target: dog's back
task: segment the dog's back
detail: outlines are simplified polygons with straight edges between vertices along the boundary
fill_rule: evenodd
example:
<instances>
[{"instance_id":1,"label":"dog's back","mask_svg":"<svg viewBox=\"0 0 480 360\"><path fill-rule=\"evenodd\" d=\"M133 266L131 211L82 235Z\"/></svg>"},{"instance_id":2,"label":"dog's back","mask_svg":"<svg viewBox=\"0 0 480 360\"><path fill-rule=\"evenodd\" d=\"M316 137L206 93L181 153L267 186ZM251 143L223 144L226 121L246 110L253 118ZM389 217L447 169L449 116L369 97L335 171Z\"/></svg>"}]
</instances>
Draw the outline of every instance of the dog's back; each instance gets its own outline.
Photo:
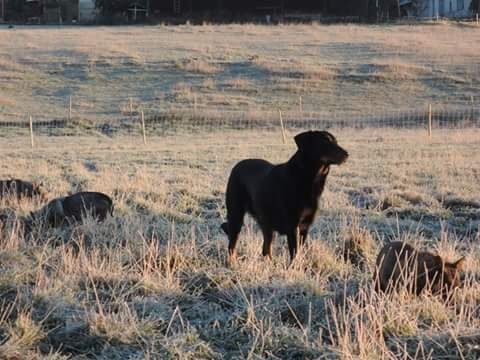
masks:
<instances>
[{"instance_id":1,"label":"dog's back","mask_svg":"<svg viewBox=\"0 0 480 360\"><path fill-rule=\"evenodd\" d=\"M236 164L232 170L227 184L226 197L227 208L233 208L238 207L248 212L252 215L255 216L254 204L257 199L256 198L261 195L262 190L261 185L268 174L275 166L269 162L261 159L246 159Z\"/></svg>"},{"instance_id":2,"label":"dog's back","mask_svg":"<svg viewBox=\"0 0 480 360\"><path fill-rule=\"evenodd\" d=\"M377 258L376 264L377 270L374 278L376 290L387 291L395 289L401 286L406 286L409 291L416 294L420 294L424 288L429 287L433 293L441 293L445 295L452 289L460 286L459 274L465 258L461 258L453 263L446 262L438 255L433 254L427 251L418 251L410 245L403 242L397 241L385 245L380 252Z\"/></svg>"},{"instance_id":3,"label":"dog's back","mask_svg":"<svg viewBox=\"0 0 480 360\"><path fill-rule=\"evenodd\" d=\"M85 214L90 214L99 220L104 220L109 213L113 216L113 202L110 197L102 193L96 192L80 192L67 197L63 201L63 209L66 217L75 219L76 221L80 221Z\"/></svg>"},{"instance_id":4,"label":"dog's back","mask_svg":"<svg viewBox=\"0 0 480 360\"><path fill-rule=\"evenodd\" d=\"M44 197L39 185L30 182L17 179L10 179L8 180L0 180L0 197L14 196L18 199L25 197L32 198L36 196Z\"/></svg>"},{"instance_id":5,"label":"dog's back","mask_svg":"<svg viewBox=\"0 0 480 360\"><path fill-rule=\"evenodd\" d=\"M257 188L259 184L265 177L271 169L276 166L271 163L262 159L246 159L237 163L232 169L229 181L239 181L248 191L252 191Z\"/></svg>"},{"instance_id":6,"label":"dog's back","mask_svg":"<svg viewBox=\"0 0 480 360\"><path fill-rule=\"evenodd\" d=\"M386 291L390 288L396 286L402 280L406 280L405 278L414 267L418 253L413 247L406 243L398 241L394 241L384 246L377 257L376 263L375 286L377 290Z\"/></svg>"}]
</instances>

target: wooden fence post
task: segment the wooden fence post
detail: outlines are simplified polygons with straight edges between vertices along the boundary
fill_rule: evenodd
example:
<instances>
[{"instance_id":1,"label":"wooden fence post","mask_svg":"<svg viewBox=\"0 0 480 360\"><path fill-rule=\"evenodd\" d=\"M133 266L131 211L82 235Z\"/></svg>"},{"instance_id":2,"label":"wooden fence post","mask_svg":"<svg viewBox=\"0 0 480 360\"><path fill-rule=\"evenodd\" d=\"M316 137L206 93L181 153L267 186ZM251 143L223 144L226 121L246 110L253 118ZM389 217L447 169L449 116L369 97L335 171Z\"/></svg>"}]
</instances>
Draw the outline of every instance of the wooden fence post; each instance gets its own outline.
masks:
<instances>
[{"instance_id":1,"label":"wooden fence post","mask_svg":"<svg viewBox=\"0 0 480 360\"><path fill-rule=\"evenodd\" d=\"M129 105L130 121L134 120L133 119L133 104L131 96L129 99Z\"/></svg>"},{"instance_id":2,"label":"wooden fence post","mask_svg":"<svg viewBox=\"0 0 480 360\"><path fill-rule=\"evenodd\" d=\"M303 114L303 106L302 101L302 97L300 94L299 99L299 108L300 114Z\"/></svg>"},{"instance_id":3,"label":"wooden fence post","mask_svg":"<svg viewBox=\"0 0 480 360\"><path fill-rule=\"evenodd\" d=\"M142 128L143 140L145 146L147 143L146 133L145 124L144 116L144 112L142 109L141 114L141 118Z\"/></svg>"},{"instance_id":4,"label":"wooden fence post","mask_svg":"<svg viewBox=\"0 0 480 360\"><path fill-rule=\"evenodd\" d=\"M197 96L195 92L193 95L193 112L195 118L197 111Z\"/></svg>"},{"instance_id":5,"label":"wooden fence post","mask_svg":"<svg viewBox=\"0 0 480 360\"><path fill-rule=\"evenodd\" d=\"M31 147L33 150L34 146L34 142L33 127L32 116L29 116L29 120L30 136Z\"/></svg>"},{"instance_id":6,"label":"wooden fence post","mask_svg":"<svg viewBox=\"0 0 480 360\"><path fill-rule=\"evenodd\" d=\"M474 98L472 94L471 99L471 122L473 123L475 120L475 113Z\"/></svg>"},{"instance_id":7,"label":"wooden fence post","mask_svg":"<svg viewBox=\"0 0 480 360\"><path fill-rule=\"evenodd\" d=\"M428 119L428 135L431 140L432 134L432 106L433 105L429 104Z\"/></svg>"},{"instance_id":8,"label":"wooden fence post","mask_svg":"<svg viewBox=\"0 0 480 360\"><path fill-rule=\"evenodd\" d=\"M282 113L280 109L279 110L279 117L281 129L282 134L283 144L286 144L286 137L284 125L283 120Z\"/></svg>"},{"instance_id":9,"label":"wooden fence post","mask_svg":"<svg viewBox=\"0 0 480 360\"><path fill-rule=\"evenodd\" d=\"M72 117L72 98L73 97L69 96L69 107L68 120L71 121Z\"/></svg>"}]
</instances>

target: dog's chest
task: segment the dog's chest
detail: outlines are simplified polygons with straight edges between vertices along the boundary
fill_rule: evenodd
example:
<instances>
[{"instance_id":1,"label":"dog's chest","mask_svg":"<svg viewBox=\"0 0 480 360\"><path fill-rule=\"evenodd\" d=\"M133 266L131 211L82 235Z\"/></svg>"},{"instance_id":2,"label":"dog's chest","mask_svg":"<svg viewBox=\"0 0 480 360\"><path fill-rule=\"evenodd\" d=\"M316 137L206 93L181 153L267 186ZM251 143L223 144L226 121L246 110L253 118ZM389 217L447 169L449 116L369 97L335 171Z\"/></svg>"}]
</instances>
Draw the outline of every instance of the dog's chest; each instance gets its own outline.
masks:
<instances>
[{"instance_id":1,"label":"dog's chest","mask_svg":"<svg viewBox=\"0 0 480 360\"><path fill-rule=\"evenodd\" d=\"M300 215L299 219L299 223L301 223L305 221L311 221L314 217L316 213L317 209L315 206L315 208L311 207L307 207L302 209Z\"/></svg>"},{"instance_id":2,"label":"dog's chest","mask_svg":"<svg viewBox=\"0 0 480 360\"><path fill-rule=\"evenodd\" d=\"M322 193L324 189L326 181L327 175L328 177L330 167L328 166L322 166L316 176L312 184L312 190L311 188L312 193L311 196L317 199Z\"/></svg>"}]
</instances>

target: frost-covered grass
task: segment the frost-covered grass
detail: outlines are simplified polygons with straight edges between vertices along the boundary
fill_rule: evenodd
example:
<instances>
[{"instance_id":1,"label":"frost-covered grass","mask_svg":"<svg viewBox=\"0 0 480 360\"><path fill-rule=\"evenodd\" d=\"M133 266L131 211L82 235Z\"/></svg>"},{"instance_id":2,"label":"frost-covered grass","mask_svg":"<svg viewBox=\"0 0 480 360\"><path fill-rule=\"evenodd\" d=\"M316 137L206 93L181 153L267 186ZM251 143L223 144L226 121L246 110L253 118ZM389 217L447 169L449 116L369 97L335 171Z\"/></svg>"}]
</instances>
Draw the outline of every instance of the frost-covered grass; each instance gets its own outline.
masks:
<instances>
[{"instance_id":1,"label":"frost-covered grass","mask_svg":"<svg viewBox=\"0 0 480 360\"><path fill-rule=\"evenodd\" d=\"M0 178L13 177L43 181L51 199L71 191L88 190L107 192L115 201L115 216L98 225L89 220L76 227L36 232L33 239L24 240L16 227L14 212L20 217L42 204L3 201L0 207L12 209L0 235L0 357L20 359L85 357L90 358L224 359L409 358L478 358L480 337L479 237L480 217L480 134L478 130L443 130L428 140L424 131L383 129L331 130L351 155L347 163L331 170L307 249L289 269L285 238L276 239L273 262L261 257L261 233L250 218L240 236L238 265L230 269L226 265L226 237L218 230L224 216L224 190L229 171L235 162L246 157L262 157L278 163L286 160L295 150L291 131L287 145L282 144L280 132L238 131L175 135L149 138L145 147L140 137L36 137L37 149L30 151L27 137L4 137L0 143L2 155ZM372 274L377 250L387 240L403 240L438 252L450 261L466 254L466 285L455 294L455 301L449 304L426 294L416 298L400 294L392 296L376 295L372 289ZM350 250L351 257L344 259L345 248Z\"/></svg>"}]
</instances>

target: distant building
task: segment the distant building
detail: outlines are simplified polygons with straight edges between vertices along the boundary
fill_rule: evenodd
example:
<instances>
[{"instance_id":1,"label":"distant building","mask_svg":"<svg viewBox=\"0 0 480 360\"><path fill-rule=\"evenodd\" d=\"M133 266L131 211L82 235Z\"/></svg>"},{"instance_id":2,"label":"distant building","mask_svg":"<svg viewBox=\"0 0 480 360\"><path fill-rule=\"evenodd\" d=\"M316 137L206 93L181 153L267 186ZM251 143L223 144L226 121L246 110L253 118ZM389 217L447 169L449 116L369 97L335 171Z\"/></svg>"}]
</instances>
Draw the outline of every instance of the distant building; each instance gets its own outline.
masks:
<instances>
[{"instance_id":1,"label":"distant building","mask_svg":"<svg viewBox=\"0 0 480 360\"><path fill-rule=\"evenodd\" d=\"M256 0L115 0L99 1L108 5L96 7L96 0L0 0L0 21L35 23L57 23L61 24L86 23L97 21L108 22L122 22L166 19L175 22L177 18L180 22L190 18L195 21L206 20L223 22L236 21L262 21L272 23L286 19L293 21L326 20L335 21L351 21L370 18L374 4L384 0Z\"/></svg>"},{"instance_id":2,"label":"distant building","mask_svg":"<svg viewBox=\"0 0 480 360\"><path fill-rule=\"evenodd\" d=\"M5 0L0 0L0 22L3 22L5 19Z\"/></svg>"},{"instance_id":3,"label":"distant building","mask_svg":"<svg viewBox=\"0 0 480 360\"><path fill-rule=\"evenodd\" d=\"M467 17L472 15L470 8L472 0L400 0L401 11L404 16L427 17L441 17L454 18Z\"/></svg>"},{"instance_id":4,"label":"distant building","mask_svg":"<svg viewBox=\"0 0 480 360\"><path fill-rule=\"evenodd\" d=\"M366 8L365 1L354 0L254 0L154 0L149 0L149 7L152 12L165 15L177 14L215 14L230 15L232 19L244 15L248 16L257 15L278 15L295 12L312 13L327 15L357 15Z\"/></svg>"},{"instance_id":5,"label":"distant building","mask_svg":"<svg viewBox=\"0 0 480 360\"><path fill-rule=\"evenodd\" d=\"M89 23L95 21L98 12L96 8L95 0L78 0L78 21L82 23Z\"/></svg>"},{"instance_id":6,"label":"distant building","mask_svg":"<svg viewBox=\"0 0 480 360\"><path fill-rule=\"evenodd\" d=\"M0 0L0 20L15 22L54 24L70 24L78 22L87 23L95 21L98 12L95 5L95 0Z\"/></svg>"}]
</instances>

